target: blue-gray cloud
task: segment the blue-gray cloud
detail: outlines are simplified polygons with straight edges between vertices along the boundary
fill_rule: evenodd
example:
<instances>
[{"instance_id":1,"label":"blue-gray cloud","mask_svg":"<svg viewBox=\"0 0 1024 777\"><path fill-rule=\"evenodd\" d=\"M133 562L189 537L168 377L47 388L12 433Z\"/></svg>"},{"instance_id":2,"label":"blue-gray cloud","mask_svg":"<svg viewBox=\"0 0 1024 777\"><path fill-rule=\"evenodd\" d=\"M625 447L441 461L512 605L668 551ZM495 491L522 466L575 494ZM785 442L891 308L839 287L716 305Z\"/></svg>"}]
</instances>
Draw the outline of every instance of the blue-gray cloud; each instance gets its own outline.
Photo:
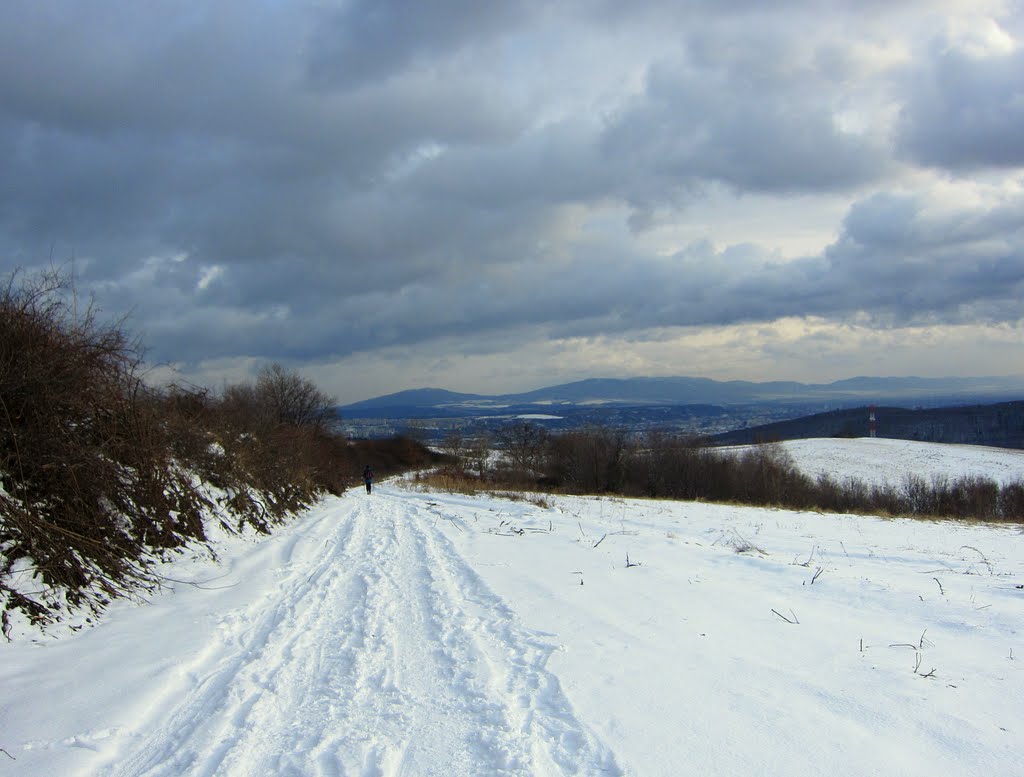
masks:
<instances>
[{"instance_id":1,"label":"blue-gray cloud","mask_svg":"<svg viewBox=\"0 0 1024 777\"><path fill-rule=\"evenodd\" d=\"M976 57L959 50L933 50L930 57L909 76L899 138L900 151L917 162L958 171L987 167L1018 169L1024 167L1024 91L1021 86L1024 69L1024 49Z\"/></svg>"}]
</instances>

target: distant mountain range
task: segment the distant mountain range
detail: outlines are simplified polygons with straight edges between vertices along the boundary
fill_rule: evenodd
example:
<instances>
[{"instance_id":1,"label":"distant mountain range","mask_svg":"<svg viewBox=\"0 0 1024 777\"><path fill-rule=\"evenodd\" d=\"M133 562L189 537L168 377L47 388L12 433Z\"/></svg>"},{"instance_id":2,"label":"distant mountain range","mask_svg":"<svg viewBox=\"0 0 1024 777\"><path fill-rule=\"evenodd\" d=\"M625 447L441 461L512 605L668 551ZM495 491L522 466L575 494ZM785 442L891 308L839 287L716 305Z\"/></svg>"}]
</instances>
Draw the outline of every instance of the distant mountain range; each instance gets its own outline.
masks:
<instances>
[{"instance_id":1,"label":"distant mountain range","mask_svg":"<svg viewBox=\"0 0 1024 777\"><path fill-rule=\"evenodd\" d=\"M817 404L823 407L845 407L883 403L930 407L959 403L1004 401L1024 399L1024 375L995 377L943 378L895 377L857 377L826 384L807 384L790 381L763 382L723 381L692 377L673 377L582 380L521 393L500 395L467 394L432 388L408 390L339 407L343 418L372 418L463 417L533 413L558 413L575 408L710 405L724 407L743 405L800 405Z\"/></svg>"}]
</instances>

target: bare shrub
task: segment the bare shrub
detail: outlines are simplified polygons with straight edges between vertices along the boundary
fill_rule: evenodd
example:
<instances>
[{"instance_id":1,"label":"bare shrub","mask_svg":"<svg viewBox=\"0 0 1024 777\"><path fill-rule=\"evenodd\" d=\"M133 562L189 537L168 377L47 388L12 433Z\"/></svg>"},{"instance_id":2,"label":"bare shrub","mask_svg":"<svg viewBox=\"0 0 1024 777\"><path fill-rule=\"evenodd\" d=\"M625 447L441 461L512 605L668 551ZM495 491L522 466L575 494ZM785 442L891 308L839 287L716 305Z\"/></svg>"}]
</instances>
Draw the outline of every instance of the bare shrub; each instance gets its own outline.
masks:
<instances>
[{"instance_id":1,"label":"bare shrub","mask_svg":"<svg viewBox=\"0 0 1024 777\"><path fill-rule=\"evenodd\" d=\"M80 312L66 298L67 284L57 272L26 278L13 274L0 294L0 481L7 496L0 504L0 585L7 598L2 609L17 608L33 619L47 619L63 603L100 610L109 599L149 580L146 571L150 549L174 548L193 538L202 538L201 512L205 503L186 474L173 466L164 429L149 392L140 379L141 352L119 323L101 324L92 305ZM23 562L31 563L33 578L12 574Z\"/></svg>"},{"instance_id":2,"label":"bare shrub","mask_svg":"<svg viewBox=\"0 0 1024 777\"><path fill-rule=\"evenodd\" d=\"M441 446L448 459L449 466L464 472L469 472L481 480L485 480L490 470L493 447L493 440L487 429L482 427L470 429L455 426L448 431L444 438Z\"/></svg>"},{"instance_id":3,"label":"bare shrub","mask_svg":"<svg viewBox=\"0 0 1024 777\"><path fill-rule=\"evenodd\" d=\"M704 489L709 471L708 455L699 438L653 431L646 434L629 459L627 467L627 480L636 493L654 497L685 499L696 499L706 495Z\"/></svg>"},{"instance_id":4,"label":"bare shrub","mask_svg":"<svg viewBox=\"0 0 1024 777\"><path fill-rule=\"evenodd\" d=\"M520 473L533 473L541 466L548 443L548 432L542 426L526 422L517 422L504 425L495 432L495 441L504 453L508 466Z\"/></svg>"},{"instance_id":5,"label":"bare shrub","mask_svg":"<svg viewBox=\"0 0 1024 777\"><path fill-rule=\"evenodd\" d=\"M1001 486L999 497L999 514L1002 520L1024 522L1024 480L1020 480Z\"/></svg>"},{"instance_id":6,"label":"bare shrub","mask_svg":"<svg viewBox=\"0 0 1024 777\"><path fill-rule=\"evenodd\" d=\"M486 485L477 478L451 468L442 468L417 474L414 481L417 485L426 489L442 491L449 493L476 494L487 492Z\"/></svg>"},{"instance_id":7,"label":"bare shrub","mask_svg":"<svg viewBox=\"0 0 1024 777\"><path fill-rule=\"evenodd\" d=\"M758 504L794 507L804 507L813 503L813 482L796 468L792 458L781 445L770 443L756 446L743 453L737 461L736 495L740 501Z\"/></svg>"},{"instance_id":8,"label":"bare shrub","mask_svg":"<svg viewBox=\"0 0 1024 777\"><path fill-rule=\"evenodd\" d=\"M294 371L289 371L276 362L265 367L260 371L254 389L257 398L277 423L323 431L328 430L336 417L334 409L335 400L319 390L315 384Z\"/></svg>"},{"instance_id":9,"label":"bare shrub","mask_svg":"<svg viewBox=\"0 0 1024 777\"><path fill-rule=\"evenodd\" d=\"M617 492L622 486L626 460L627 442L624 431L601 427L595 427L590 429L564 433L553 438L547 449L545 464L549 476L555 482L563 484L571 490L586 493Z\"/></svg>"}]
</instances>

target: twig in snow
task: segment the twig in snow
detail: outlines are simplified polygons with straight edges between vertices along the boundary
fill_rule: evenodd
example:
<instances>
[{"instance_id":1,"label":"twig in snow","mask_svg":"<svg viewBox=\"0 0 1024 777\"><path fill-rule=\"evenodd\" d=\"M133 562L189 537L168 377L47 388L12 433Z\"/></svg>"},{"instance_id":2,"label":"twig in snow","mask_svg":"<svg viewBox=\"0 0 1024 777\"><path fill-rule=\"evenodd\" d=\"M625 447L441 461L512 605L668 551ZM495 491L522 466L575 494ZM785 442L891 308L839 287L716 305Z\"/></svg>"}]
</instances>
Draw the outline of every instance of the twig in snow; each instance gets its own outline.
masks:
<instances>
[{"instance_id":1,"label":"twig in snow","mask_svg":"<svg viewBox=\"0 0 1024 777\"><path fill-rule=\"evenodd\" d=\"M737 530L733 528L730 535L723 531L719 538L714 542L712 546L716 545L720 542L732 548L737 554L741 554L751 552L755 552L763 556L767 555L764 550L745 539Z\"/></svg>"},{"instance_id":2,"label":"twig in snow","mask_svg":"<svg viewBox=\"0 0 1024 777\"><path fill-rule=\"evenodd\" d=\"M937 577L933 577L939 588L940 592L940 594L944 596L944 591L942 586L941 583Z\"/></svg>"},{"instance_id":3,"label":"twig in snow","mask_svg":"<svg viewBox=\"0 0 1024 777\"><path fill-rule=\"evenodd\" d=\"M608 535L604 534L598 541L594 543L592 547L595 548L599 546L604 540Z\"/></svg>"},{"instance_id":4,"label":"twig in snow","mask_svg":"<svg viewBox=\"0 0 1024 777\"><path fill-rule=\"evenodd\" d=\"M199 583L177 579L162 575L156 574L155 578L161 581L166 581L171 583L190 586L202 590L221 590L236 587L240 583L236 583L222 586L209 586L204 584L225 578L230 573L225 574L213 577L203 583Z\"/></svg>"},{"instance_id":5,"label":"twig in snow","mask_svg":"<svg viewBox=\"0 0 1024 777\"><path fill-rule=\"evenodd\" d=\"M982 563L984 563L988 570L990 575L993 574L993 570L992 566L988 560L982 552L975 547L965 545L960 547L960 550L967 549L975 551L981 558Z\"/></svg>"},{"instance_id":6,"label":"twig in snow","mask_svg":"<svg viewBox=\"0 0 1024 777\"><path fill-rule=\"evenodd\" d=\"M626 568L633 567L637 567L642 566L642 562L631 562L627 552L626 557Z\"/></svg>"},{"instance_id":7,"label":"twig in snow","mask_svg":"<svg viewBox=\"0 0 1024 777\"><path fill-rule=\"evenodd\" d=\"M791 609L791 613L793 616L792 620L783 615L773 608L771 611L779 617L786 621L786 622L795 625L800 623L794 612Z\"/></svg>"},{"instance_id":8,"label":"twig in snow","mask_svg":"<svg viewBox=\"0 0 1024 777\"><path fill-rule=\"evenodd\" d=\"M935 677L936 670L933 667L928 673L920 674L919 671L922 661L922 657L921 653L915 653L915 664L914 673L919 675L923 677Z\"/></svg>"},{"instance_id":9,"label":"twig in snow","mask_svg":"<svg viewBox=\"0 0 1024 777\"><path fill-rule=\"evenodd\" d=\"M521 536L525 534L525 530L514 526L510 524L506 531L501 531L498 529L488 529L486 533L496 536Z\"/></svg>"},{"instance_id":10,"label":"twig in snow","mask_svg":"<svg viewBox=\"0 0 1024 777\"><path fill-rule=\"evenodd\" d=\"M17 760L16 758L3 748L0 748L0 752L1 752L6 755L13 760Z\"/></svg>"},{"instance_id":11,"label":"twig in snow","mask_svg":"<svg viewBox=\"0 0 1024 777\"><path fill-rule=\"evenodd\" d=\"M823 568L818 567L811 579L812 586L814 583L823 572Z\"/></svg>"},{"instance_id":12,"label":"twig in snow","mask_svg":"<svg viewBox=\"0 0 1024 777\"><path fill-rule=\"evenodd\" d=\"M818 547L816 544L812 549L808 558L806 561L798 564L800 566L809 567L814 557L816 551L817 551Z\"/></svg>"},{"instance_id":13,"label":"twig in snow","mask_svg":"<svg viewBox=\"0 0 1024 777\"><path fill-rule=\"evenodd\" d=\"M928 629L925 629L921 636L918 644L920 649L923 649L926 645L926 641L928 647L934 647L934 643L925 639L925 635Z\"/></svg>"}]
</instances>

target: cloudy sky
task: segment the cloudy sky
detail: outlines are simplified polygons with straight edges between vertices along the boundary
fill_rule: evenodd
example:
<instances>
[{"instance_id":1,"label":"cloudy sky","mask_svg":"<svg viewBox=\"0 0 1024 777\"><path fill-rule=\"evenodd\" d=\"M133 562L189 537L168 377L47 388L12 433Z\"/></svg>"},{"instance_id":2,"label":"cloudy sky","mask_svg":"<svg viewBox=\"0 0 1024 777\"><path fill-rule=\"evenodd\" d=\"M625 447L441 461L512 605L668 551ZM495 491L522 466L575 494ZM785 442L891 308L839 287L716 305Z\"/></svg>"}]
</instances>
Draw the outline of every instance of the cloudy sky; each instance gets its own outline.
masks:
<instances>
[{"instance_id":1,"label":"cloudy sky","mask_svg":"<svg viewBox=\"0 0 1024 777\"><path fill-rule=\"evenodd\" d=\"M488 393L528 389L588 377L691 375L722 379L830 381L858 375L1003 375L1024 370L1024 2L988 0L363 0L37 1L0 6L0 271L62 264L111 317L128 313L153 362L212 388L273 360L298 369L344 403L421 385Z\"/></svg>"}]
</instances>

